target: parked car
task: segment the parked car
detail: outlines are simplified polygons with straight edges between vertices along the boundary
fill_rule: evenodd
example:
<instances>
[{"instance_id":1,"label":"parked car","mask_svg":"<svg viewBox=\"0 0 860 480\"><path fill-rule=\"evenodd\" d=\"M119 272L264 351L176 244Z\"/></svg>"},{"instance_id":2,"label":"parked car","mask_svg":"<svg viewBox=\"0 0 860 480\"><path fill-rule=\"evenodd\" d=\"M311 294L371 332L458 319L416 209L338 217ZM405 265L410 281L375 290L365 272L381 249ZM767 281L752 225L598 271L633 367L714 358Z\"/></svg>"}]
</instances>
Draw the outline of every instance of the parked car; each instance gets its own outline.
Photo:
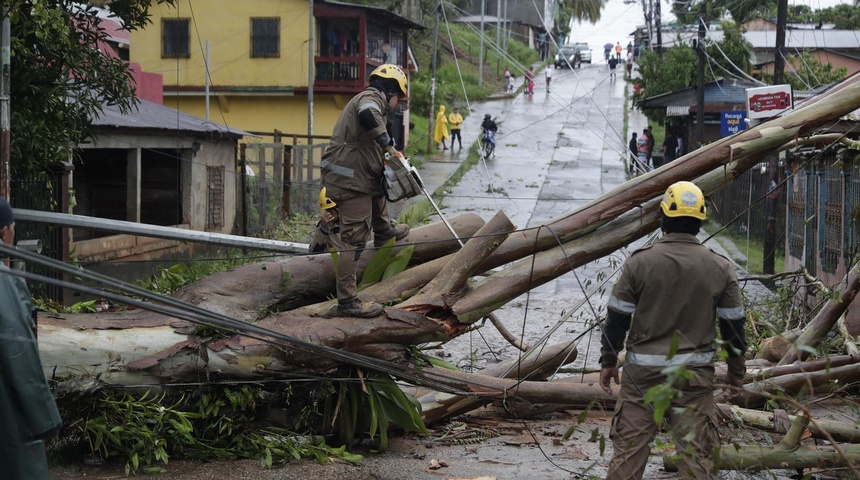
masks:
<instances>
[{"instance_id":1,"label":"parked car","mask_svg":"<svg viewBox=\"0 0 860 480\"><path fill-rule=\"evenodd\" d=\"M581 66L582 60L580 50L574 45L565 45L560 48L555 57L555 67L558 68L567 67L576 68Z\"/></svg>"},{"instance_id":2,"label":"parked car","mask_svg":"<svg viewBox=\"0 0 860 480\"><path fill-rule=\"evenodd\" d=\"M573 68L580 67L582 62L591 63L591 50L587 43L575 43L573 44L565 45L560 48L555 58L555 64L556 68L566 67L569 65Z\"/></svg>"}]
</instances>

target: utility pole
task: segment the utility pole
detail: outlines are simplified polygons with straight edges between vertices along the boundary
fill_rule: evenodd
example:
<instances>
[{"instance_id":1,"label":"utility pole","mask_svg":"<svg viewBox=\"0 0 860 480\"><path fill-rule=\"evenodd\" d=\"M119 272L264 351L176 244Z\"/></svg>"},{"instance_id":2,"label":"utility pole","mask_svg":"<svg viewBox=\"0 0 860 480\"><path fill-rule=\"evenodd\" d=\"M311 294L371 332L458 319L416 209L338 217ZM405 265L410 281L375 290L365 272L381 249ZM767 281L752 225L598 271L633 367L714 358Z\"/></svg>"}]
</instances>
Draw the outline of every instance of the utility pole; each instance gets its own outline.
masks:
<instances>
[{"instance_id":1,"label":"utility pole","mask_svg":"<svg viewBox=\"0 0 860 480\"><path fill-rule=\"evenodd\" d=\"M705 97L704 93L705 85L705 61L704 40L706 31L705 28L705 6L704 2L700 5L698 33L697 50L698 68L697 77L697 103L696 126L696 138L700 147L705 143L704 139Z\"/></svg>"},{"instance_id":2,"label":"utility pole","mask_svg":"<svg viewBox=\"0 0 860 480\"><path fill-rule=\"evenodd\" d=\"M478 87L481 88L482 86L483 73L484 45L484 25L486 5L487 0L481 0L481 10L480 33L480 41L479 62L479 66Z\"/></svg>"},{"instance_id":3,"label":"utility pole","mask_svg":"<svg viewBox=\"0 0 860 480\"><path fill-rule=\"evenodd\" d=\"M2 23L0 23L0 196L10 200L10 178L11 174L10 163L10 92L11 88L10 69L10 57L11 59L9 10L5 5L0 12L2 12Z\"/></svg>"},{"instance_id":4,"label":"utility pole","mask_svg":"<svg viewBox=\"0 0 860 480\"><path fill-rule=\"evenodd\" d=\"M309 55L308 60L308 135L307 144L312 146L313 140L313 113L314 93L313 89L315 77L314 44L314 0L310 0L309 5L309 34L308 51ZM312 152L308 151L309 158L312 158Z\"/></svg>"},{"instance_id":5,"label":"utility pole","mask_svg":"<svg viewBox=\"0 0 860 480\"><path fill-rule=\"evenodd\" d=\"M769 164L769 183L765 206L766 225L763 246L763 274L773 274L775 269L775 255L777 234L776 229L777 212L779 211L779 195L775 190L778 183L779 168L776 159L770 159ZM785 38L787 18L787 0L778 0L774 70L774 85L784 84L785 52Z\"/></svg>"},{"instance_id":6,"label":"utility pole","mask_svg":"<svg viewBox=\"0 0 860 480\"><path fill-rule=\"evenodd\" d=\"M657 39L657 51L658 55L662 57L663 50L662 45L662 35L661 12L661 0L655 0L655 27Z\"/></svg>"},{"instance_id":7,"label":"utility pole","mask_svg":"<svg viewBox=\"0 0 860 480\"><path fill-rule=\"evenodd\" d=\"M785 53L785 40L787 17L787 0L778 0L776 38L774 68L774 84L777 85L784 83Z\"/></svg>"},{"instance_id":8,"label":"utility pole","mask_svg":"<svg viewBox=\"0 0 860 480\"><path fill-rule=\"evenodd\" d=\"M497 0L496 16L497 20L496 41L496 46L495 48L497 52L500 50L501 28L501 17L500 13L501 7L501 0ZM499 71L501 55L497 53L497 58L496 73L498 76Z\"/></svg>"},{"instance_id":9,"label":"utility pole","mask_svg":"<svg viewBox=\"0 0 860 480\"><path fill-rule=\"evenodd\" d=\"M433 129L434 131L434 121L436 78L436 68L440 14L442 7L442 0L438 0L435 17L434 38L432 51L431 68L430 100L428 138L427 153L432 153L434 146Z\"/></svg>"}]
</instances>

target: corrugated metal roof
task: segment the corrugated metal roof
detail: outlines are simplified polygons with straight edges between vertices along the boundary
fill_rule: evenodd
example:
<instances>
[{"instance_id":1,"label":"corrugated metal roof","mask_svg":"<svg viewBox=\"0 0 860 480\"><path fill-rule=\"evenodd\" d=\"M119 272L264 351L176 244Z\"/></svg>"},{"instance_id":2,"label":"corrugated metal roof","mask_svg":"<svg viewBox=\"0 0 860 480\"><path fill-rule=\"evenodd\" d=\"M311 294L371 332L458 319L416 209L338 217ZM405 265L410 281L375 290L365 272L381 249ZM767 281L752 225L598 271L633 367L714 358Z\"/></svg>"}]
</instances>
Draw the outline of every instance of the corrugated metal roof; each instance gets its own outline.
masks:
<instances>
[{"instance_id":1,"label":"corrugated metal roof","mask_svg":"<svg viewBox=\"0 0 860 480\"><path fill-rule=\"evenodd\" d=\"M666 116L688 116L690 109L690 105L678 106L670 106L672 105L666 107Z\"/></svg>"},{"instance_id":2,"label":"corrugated metal roof","mask_svg":"<svg viewBox=\"0 0 860 480\"><path fill-rule=\"evenodd\" d=\"M860 50L860 31L850 30L807 30L787 30L785 44L788 51L807 49L815 49ZM745 39L751 44L753 49L774 49L776 44L776 31L748 31L743 34ZM697 36L697 32L688 30L670 31L663 29L663 47L667 48L679 44L690 45ZM715 29L711 29L707 34L708 39L719 43L724 37L724 31ZM652 39L652 44L656 44L656 34Z\"/></svg>"},{"instance_id":3,"label":"corrugated metal roof","mask_svg":"<svg viewBox=\"0 0 860 480\"><path fill-rule=\"evenodd\" d=\"M250 136L249 133L220 124L161 105L145 100L140 100L138 108L134 111L127 114L122 114L117 106L105 106L102 114L92 120L92 125L104 128L161 131L165 132L170 131L176 132L205 134L212 133L226 134L237 137Z\"/></svg>"}]
</instances>

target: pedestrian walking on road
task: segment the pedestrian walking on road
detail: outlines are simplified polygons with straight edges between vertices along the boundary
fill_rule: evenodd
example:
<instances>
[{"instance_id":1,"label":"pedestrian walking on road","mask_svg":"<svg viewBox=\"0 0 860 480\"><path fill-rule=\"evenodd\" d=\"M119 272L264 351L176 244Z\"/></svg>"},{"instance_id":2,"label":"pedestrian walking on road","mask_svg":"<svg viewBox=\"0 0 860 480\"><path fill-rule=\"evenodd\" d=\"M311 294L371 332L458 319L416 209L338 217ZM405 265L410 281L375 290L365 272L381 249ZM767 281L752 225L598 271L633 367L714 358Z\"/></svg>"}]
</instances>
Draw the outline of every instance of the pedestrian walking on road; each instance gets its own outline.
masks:
<instances>
[{"instance_id":1,"label":"pedestrian walking on road","mask_svg":"<svg viewBox=\"0 0 860 480\"><path fill-rule=\"evenodd\" d=\"M621 42L617 42L615 46L615 56L616 60L620 61L622 57L621 58L622 47L620 43Z\"/></svg>"},{"instance_id":2,"label":"pedestrian walking on road","mask_svg":"<svg viewBox=\"0 0 860 480\"><path fill-rule=\"evenodd\" d=\"M45 480L50 479L46 455L44 440L60 430L62 421L42 368L36 336L35 311L31 302L31 295L23 278L11 275L5 262L0 262L0 301L3 307L0 311L0 369L3 373L0 382L0 411L3 417L0 433L0 462L5 480ZM14 245L15 223L13 211L6 199L0 196L0 242L10 247Z\"/></svg>"},{"instance_id":3,"label":"pedestrian walking on road","mask_svg":"<svg viewBox=\"0 0 860 480\"><path fill-rule=\"evenodd\" d=\"M553 65L548 65L545 69L545 76L547 93L550 93L550 84L552 79L553 71Z\"/></svg>"},{"instance_id":4,"label":"pedestrian walking on road","mask_svg":"<svg viewBox=\"0 0 860 480\"><path fill-rule=\"evenodd\" d=\"M627 78L631 78L632 76L633 58L633 54L631 50L628 50L627 56L626 59L626 66Z\"/></svg>"},{"instance_id":5,"label":"pedestrian walking on road","mask_svg":"<svg viewBox=\"0 0 860 480\"><path fill-rule=\"evenodd\" d=\"M638 155L638 141L636 132L632 132L631 138L628 144L629 170L630 176L637 176L638 170L636 162Z\"/></svg>"},{"instance_id":6,"label":"pedestrian walking on road","mask_svg":"<svg viewBox=\"0 0 860 480\"><path fill-rule=\"evenodd\" d=\"M661 426L655 420L655 406L646 402L644 397L651 387L670 384L674 394L664 413L678 460L680 478L713 479L711 452L720 446L719 434L711 418L714 414L715 359L717 355L716 331L718 327L726 349L728 370L725 379L731 397L738 394L746 371L744 356L747 347L744 328L746 321L741 291L731 262L700 243L696 236L706 215L704 196L694 183L682 181L669 186L661 201L663 237L655 244L641 248L629 256L610 296L601 340L600 385L611 395L611 381L620 384L610 434L614 452L605 478L609 480L641 479L650 453L650 444ZM622 378L619 383L618 354L626 345L627 352Z\"/></svg>"},{"instance_id":7,"label":"pedestrian walking on road","mask_svg":"<svg viewBox=\"0 0 860 480\"><path fill-rule=\"evenodd\" d=\"M392 64L383 64L371 72L369 86L349 101L335 124L321 163L322 184L326 189L327 198L337 205L340 216L340 236L347 249L339 252L336 268L336 293L338 301L337 311L339 315L368 318L378 316L384 309L377 302L362 302L358 296L356 279L358 260L373 231L374 246L383 246L390 238L402 239L409 233L409 225L402 224L395 226L391 223L386 197L379 192L380 181L383 175L385 155L396 157L398 153L387 129L387 115L396 108L401 98L405 98L408 91L407 77L400 67ZM391 167L397 169L403 168L401 162L390 162Z\"/></svg>"},{"instance_id":8,"label":"pedestrian walking on road","mask_svg":"<svg viewBox=\"0 0 860 480\"><path fill-rule=\"evenodd\" d=\"M448 125L448 120L445 114L445 106L441 104L436 118L434 130L434 140L436 143L438 149L438 144L441 143L444 151L448 149L445 141L449 138Z\"/></svg>"},{"instance_id":9,"label":"pedestrian walking on road","mask_svg":"<svg viewBox=\"0 0 860 480\"><path fill-rule=\"evenodd\" d=\"M512 91L511 73L507 66L506 66L503 72L504 83L503 87L505 92L509 92Z\"/></svg>"},{"instance_id":10,"label":"pedestrian walking on road","mask_svg":"<svg viewBox=\"0 0 860 480\"><path fill-rule=\"evenodd\" d=\"M532 95L534 92L534 82L535 76L534 67L532 67L525 73L526 81L526 90L527 94Z\"/></svg>"},{"instance_id":11,"label":"pedestrian walking on road","mask_svg":"<svg viewBox=\"0 0 860 480\"><path fill-rule=\"evenodd\" d=\"M448 120L451 131L451 147L453 150L454 144L454 139L458 140L459 148L462 148L461 130L461 126L463 122L463 117L461 116L457 107L454 107L452 113L448 116Z\"/></svg>"},{"instance_id":12,"label":"pedestrian walking on road","mask_svg":"<svg viewBox=\"0 0 860 480\"><path fill-rule=\"evenodd\" d=\"M618 62L618 60L614 57L609 59L609 65L610 73L609 75L610 79L616 79L616 69Z\"/></svg>"}]
</instances>

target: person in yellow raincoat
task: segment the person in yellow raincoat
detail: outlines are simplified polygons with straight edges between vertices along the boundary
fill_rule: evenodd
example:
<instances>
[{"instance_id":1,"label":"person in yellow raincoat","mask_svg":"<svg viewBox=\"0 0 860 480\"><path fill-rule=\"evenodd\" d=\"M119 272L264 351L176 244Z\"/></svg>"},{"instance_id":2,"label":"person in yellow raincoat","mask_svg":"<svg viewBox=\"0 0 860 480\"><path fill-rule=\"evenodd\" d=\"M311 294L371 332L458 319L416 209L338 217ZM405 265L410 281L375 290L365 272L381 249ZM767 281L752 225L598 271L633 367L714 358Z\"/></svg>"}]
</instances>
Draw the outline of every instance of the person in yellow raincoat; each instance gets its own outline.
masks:
<instances>
[{"instance_id":1,"label":"person in yellow raincoat","mask_svg":"<svg viewBox=\"0 0 860 480\"><path fill-rule=\"evenodd\" d=\"M436 119L434 131L434 142L442 144L444 150L448 149L446 145L445 140L449 138L448 125L448 120L445 115L445 106L441 104Z\"/></svg>"},{"instance_id":2,"label":"person in yellow raincoat","mask_svg":"<svg viewBox=\"0 0 860 480\"><path fill-rule=\"evenodd\" d=\"M453 111L448 117L448 119L451 131L451 147L453 150L453 143L455 139L459 141L459 148L462 148L462 141L460 133L461 131L461 126L463 122L463 118L460 114L458 109L456 106Z\"/></svg>"}]
</instances>

